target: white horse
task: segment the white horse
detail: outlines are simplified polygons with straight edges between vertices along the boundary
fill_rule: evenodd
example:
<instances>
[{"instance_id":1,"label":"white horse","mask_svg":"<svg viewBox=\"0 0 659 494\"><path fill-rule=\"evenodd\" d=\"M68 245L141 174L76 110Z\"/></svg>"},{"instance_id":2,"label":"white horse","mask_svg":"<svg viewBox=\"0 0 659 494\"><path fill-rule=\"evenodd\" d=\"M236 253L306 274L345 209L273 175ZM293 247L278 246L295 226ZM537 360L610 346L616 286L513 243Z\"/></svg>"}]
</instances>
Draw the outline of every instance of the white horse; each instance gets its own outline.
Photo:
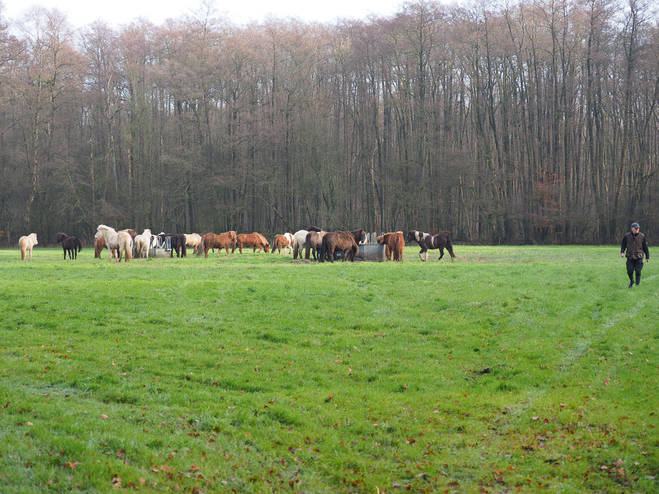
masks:
<instances>
[{"instance_id":1,"label":"white horse","mask_svg":"<svg viewBox=\"0 0 659 494\"><path fill-rule=\"evenodd\" d=\"M125 261L127 262L131 260L133 241L130 234L124 231L118 232L112 228L105 225L99 225L97 228L97 232L95 235L95 239L104 238L107 246L110 252L110 259L111 261L114 257L119 263L121 255L121 251L125 250Z\"/></svg>"},{"instance_id":2,"label":"white horse","mask_svg":"<svg viewBox=\"0 0 659 494\"><path fill-rule=\"evenodd\" d=\"M151 241L151 229L145 229L141 235L137 235L134 240L136 255L136 257L143 258L148 258Z\"/></svg>"},{"instance_id":3,"label":"white horse","mask_svg":"<svg viewBox=\"0 0 659 494\"><path fill-rule=\"evenodd\" d=\"M27 236L22 236L19 240L19 246L21 250L21 256L22 260L26 260L26 255L29 250L29 260L32 260L32 250L34 246L38 244L37 237L37 233L32 233Z\"/></svg>"},{"instance_id":4,"label":"white horse","mask_svg":"<svg viewBox=\"0 0 659 494\"><path fill-rule=\"evenodd\" d=\"M293 236L293 258L297 260L298 254L302 259L302 252L306 246L306 237L309 231L305 230L298 230Z\"/></svg>"}]
</instances>

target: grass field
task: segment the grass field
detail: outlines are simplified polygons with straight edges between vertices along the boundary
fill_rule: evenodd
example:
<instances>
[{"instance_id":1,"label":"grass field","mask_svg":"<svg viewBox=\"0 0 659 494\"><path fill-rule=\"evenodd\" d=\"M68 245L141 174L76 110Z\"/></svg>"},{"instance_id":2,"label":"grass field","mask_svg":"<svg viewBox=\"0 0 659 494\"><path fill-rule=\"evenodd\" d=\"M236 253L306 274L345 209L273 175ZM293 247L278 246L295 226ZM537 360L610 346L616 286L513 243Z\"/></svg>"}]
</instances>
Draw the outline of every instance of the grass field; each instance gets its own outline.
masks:
<instances>
[{"instance_id":1,"label":"grass field","mask_svg":"<svg viewBox=\"0 0 659 494\"><path fill-rule=\"evenodd\" d=\"M455 247L458 260L419 262L417 247L406 247L404 263L304 263L283 255L236 253L233 257L135 260L119 264L93 258L92 248L83 250L78 261L63 261L61 249L35 248L33 262L21 262L18 248L0 251L0 493L60 491L108 492L120 489L154 492L460 492L659 492L658 358L659 285L653 262L646 264L642 285L630 289L618 247Z\"/></svg>"}]
</instances>

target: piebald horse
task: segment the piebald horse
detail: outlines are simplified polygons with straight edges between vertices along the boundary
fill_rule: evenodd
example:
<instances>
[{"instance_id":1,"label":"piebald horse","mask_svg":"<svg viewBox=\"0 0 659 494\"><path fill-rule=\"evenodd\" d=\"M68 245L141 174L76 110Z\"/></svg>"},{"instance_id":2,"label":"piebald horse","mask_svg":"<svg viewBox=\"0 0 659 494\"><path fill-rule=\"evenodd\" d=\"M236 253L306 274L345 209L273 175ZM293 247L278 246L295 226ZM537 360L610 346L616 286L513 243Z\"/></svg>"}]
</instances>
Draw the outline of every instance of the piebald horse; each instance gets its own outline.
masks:
<instances>
[{"instance_id":1,"label":"piebald horse","mask_svg":"<svg viewBox=\"0 0 659 494\"><path fill-rule=\"evenodd\" d=\"M421 248L419 256L422 260L427 261L428 255L428 249L440 249L440 256L438 260L441 260L444 255L444 248L447 249L452 259L457 258L454 254L451 239L447 234L441 233L434 235L415 230L408 231L407 240L410 241L416 241ZM421 256L425 253L425 259Z\"/></svg>"}]
</instances>

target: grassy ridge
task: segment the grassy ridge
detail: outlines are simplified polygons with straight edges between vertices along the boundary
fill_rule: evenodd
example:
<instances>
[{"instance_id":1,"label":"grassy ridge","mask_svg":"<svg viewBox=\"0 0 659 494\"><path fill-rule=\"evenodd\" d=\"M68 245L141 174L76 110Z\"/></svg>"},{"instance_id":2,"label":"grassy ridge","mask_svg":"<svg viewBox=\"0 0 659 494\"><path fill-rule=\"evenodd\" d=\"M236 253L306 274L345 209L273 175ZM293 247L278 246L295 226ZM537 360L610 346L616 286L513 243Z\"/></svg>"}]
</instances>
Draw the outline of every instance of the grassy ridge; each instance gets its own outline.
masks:
<instances>
[{"instance_id":1,"label":"grassy ridge","mask_svg":"<svg viewBox=\"0 0 659 494\"><path fill-rule=\"evenodd\" d=\"M404 263L305 264L292 262L290 256L248 253L231 257L141 260L118 264L94 259L90 248L76 261L63 261L61 249L35 249L33 262L21 262L17 248L0 252L0 491L77 490L104 492L119 487L153 491L196 490L207 492L384 492L411 491L488 492L555 490L562 492L653 492L657 490L657 350L657 282L652 263L647 264L641 286L628 290L624 264L614 247L455 247L459 260L421 263L415 247L406 248Z\"/></svg>"}]
</instances>

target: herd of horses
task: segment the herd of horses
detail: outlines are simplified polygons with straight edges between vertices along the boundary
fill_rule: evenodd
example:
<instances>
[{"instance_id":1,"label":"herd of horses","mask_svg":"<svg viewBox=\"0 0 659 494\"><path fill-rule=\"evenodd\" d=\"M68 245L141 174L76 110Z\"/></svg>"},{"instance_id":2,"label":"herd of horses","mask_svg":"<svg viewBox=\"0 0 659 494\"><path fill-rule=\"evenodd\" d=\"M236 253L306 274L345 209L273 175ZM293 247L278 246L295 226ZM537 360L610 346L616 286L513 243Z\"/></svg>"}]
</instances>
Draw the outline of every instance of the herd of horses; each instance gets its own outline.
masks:
<instances>
[{"instance_id":1,"label":"herd of horses","mask_svg":"<svg viewBox=\"0 0 659 494\"><path fill-rule=\"evenodd\" d=\"M256 231L250 234L239 234L235 231L229 231L218 234L212 233L200 234L168 234L163 232L154 236L148 228L141 234L132 229L117 231L113 228L105 225L98 225L94 239L94 248L95 258L101 258L102 251L107 248L109 252L109 259L120 262L123 256L126 263L133 258L148 258L151 250L168 245L171 249L170 256L185 257L190 247L196 255L204 254L207 259L209 250L217 251L216 258L224 249L228 258L238 248L242 255L244 247L266 253L275 252L293 254L293 259L304 258L308 260L312 257L319 262L333 262L338 258L354 262L359 252L359 245L367 242L367 235L365 230L327 232L313 225L305 230L300 230L293 234L287 233L275 235L271 245L265 237ZM456 258L450 236L445 233L431 234L416 230L410 230L406 237L402 231L384 233L376 238L377 243L385 245L385 255L388 260L402 261L405 242L415 242L422 248L418 255L422 261L428 261L428 250L440 249L440 261L446 248L452 259ZM62 245L65 259L77 259L77 253L83 249L82 240L59 232L56 241ZM22 260L32 259L32 248L38 244L36 232L19 239Z\"/></svg>"}]
</instances>

